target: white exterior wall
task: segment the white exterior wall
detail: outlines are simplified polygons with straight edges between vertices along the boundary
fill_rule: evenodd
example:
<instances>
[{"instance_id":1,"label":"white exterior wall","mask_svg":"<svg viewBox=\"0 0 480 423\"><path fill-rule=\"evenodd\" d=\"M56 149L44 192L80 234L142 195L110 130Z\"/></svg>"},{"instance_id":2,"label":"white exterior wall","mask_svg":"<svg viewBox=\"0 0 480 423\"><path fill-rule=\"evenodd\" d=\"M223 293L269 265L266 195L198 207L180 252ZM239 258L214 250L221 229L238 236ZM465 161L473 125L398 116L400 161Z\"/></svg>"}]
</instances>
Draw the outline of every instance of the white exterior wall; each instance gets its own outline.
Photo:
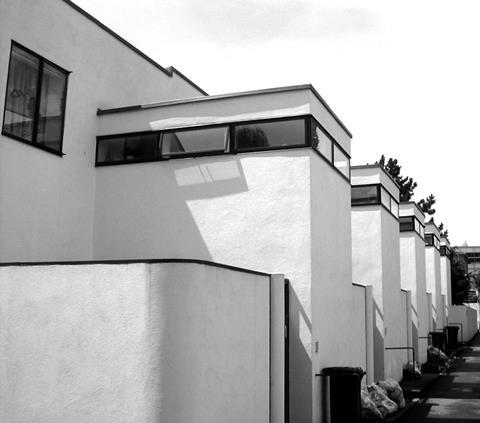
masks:
<instances>
[{"instance_id":1,"label":"white exterior wall","mask_svg":"<svg viewBox=\"0 0 480 423\"><path fill-rule=\"evenodd\" d=\"M478 323L477 319L478 313L477 309L473 306L469 305L452 305L449 309L449 324L455 325L455 324L462 328L463 332L463 340L461 337L461 332L459 329L459 341L467 342L473 338L478 332Z\"/></svg>"},{"instance_id":2,"label":"white exterior wall","mask_svg":"<svg viewBox=\"0 0 480 423\"><path fill-rule=\"evenodd\" d=\"M431 246L425 246L426 270L426 280L427 292L432 294L432 331L440 330L444 327L442 318L441 299L441 288L440 265L440 253L435 247Z\"/></svg>"},{"instance_id":3,"label":"white exterior wall","mask_svg":"<svg viewBox=\"0 0 480 423\"><path fill-rule=\"evenodd\" d=\"M0 261L92 259L92 244L95 146L97 131L96 108L202 95L196 89L175 74L171 77L155 67L105 31L61 0L1 0L0 7L0 113L2 118L11 42L12 39L58 65L72 72L69 76L63 145L64 157L59 157L4 136L0 136L0 241Z\"/></svg>"},{"instance_id":4,"label":"white exterior wall","mask_svg":"<svg viewBox=\"0 0 480 423\"><path fill-rule=\"evenodd\" d=\"M445 298L445 323L448 324L449 315L449 309L452 304L451 278L451 261L449 257L445 256L441 256L440 259L441 290L441 291ZM441 245L450 248L450 244L446 238L442 237L441 240Z\"/></svg>"},{"instance_id":5,"label":"white exterior wall","mask_svg":"<svg viewBox=\"0 0 480 423\"><path fill-rule=\"evenodd\" d=\"M425 251L425 241L414 231L400 232L401 288L411 292L412 318L412 345L415 350L416 359L421 365L427 361L427 355L429 324L429 312L427 303ZM425 218L414 203L400 203L400 216L415 216L422 224Z\"/></svg>"},{"instance_id":6,"label":"white exterior wall","mask_svg":"<svg viewBox=\"0 0 480 423\"><path fill-rule=\"evenodd\" d=\"M375 365L374 376L377 381L390 376L400 381L402 373L403 365L407 360L407 354L403 351L385 351L385 347L401 347L406 346L406 322L401 318L402 314L400 293L399 242L399 234L398 221L380 206L364 206L352 208L352 264L353 282L372 286L373 297L375 304L375 326L374 337Z\"/></svg>"},{"instance_id":7,"label":"white exterior wall","mask_svg":"<svg viewBox=\"0 0 480 423\"><path fill-rule=\"evenodd\" d=\"M417 360L422 364L427 361L428 331L428 322L429 316L428 311L426 291L425 254L425 242L419 235L414 232L400 232L401 272L401 289L410 290L412 299L412 340L416 353Z\"/></svg>"},{"instance_id":8,"label":"white exterior wall","mask_svg":"<svg viewBox=\"0 0 480 423\"><path fill-rule=\"evenodd\" d=\"M282 392L269 385L271 360L280 363L283 355L283 338L270 343L270 322L283 322L282 298L273 301L270 316L270 290L280 296L283 291L283 278L271 286L271 277L199 264L185 263L127 264L0 267L0 319L2 323L0 346L2 361L0 368L0 420L11 423L31 421L48 423L177 422L270 422L270 392ZM281 367L276 367L277 382L282 380ZM278 409L278 398L272 398L273 410Z\"/></svg>"},{"instance_id":9,"label":"white exterior wall","mask_svg":"<svg viewBox=\"0 0 480 423\"><path fill-rule=\"evenodd\" d=\"M285 151L273 151L120 166L97 168L97 185L94 256L98 259L107 258L164 257L199 258L268 272L272 269L281 270L290 281L293 288L290 297L290 369L291 415L294 422L318 421L320 409L319 389L315 376L324 366L351 365L357 352L345 348L350 332L349 317L351 312L350 235L349 220L350 184L309 148ZM319 341L319 352L314 351L315 341Z\"/></svg>"},{"instance_id":10,"label":"white exterior wall","mask_svg":"<svg viewBox=\"0 0 480 423\"><path fill-rule=\"evenodd\" d=\"M367 311L367 302L368 300L366 292L368 287L356 285L352 285L353 295L353 301L352 308L354 318L351 320L352 330L351 344L353 348L359 348L356 354L356 361L354 365L362 368L367 372L367 376L362 379L363 384L367 384L369 370L368 365L367 358L373 347L373 345L368 345L368 331L367 327L372 322L368 320ZM373 373L370 378L373 380Z\"/></svg>"},{"instance_id":11,"label":"white exterior wall","mask_svg":"<svg viewBox=\"0 0 480 423\"><path fill-rule=\"evenodd\" d=\"M381 209L382 225L382 274L384 303L384 316L386 327L386 335L385 339L386 347L403 347L408 346L407 337L407 321L405 313L405 308L402 302L400 276L400 257L399 222L387 210ZM408 352L400 350L388 350L385 354L385 376L394 378L399 381L402 377L404 364L408 363Z\"/></svg>"},{"instance_id":12,"label":"white exterior wall","mask_svg":"<svg viewBox=\"0 0 480 423\"><path fill-rule=\"evenodd\" d=\"M373 335L374 357L374 379L378 380L382 379L384 375L385 345L385 331L382 276L381 213L379 206L364 206L351 209L352 247L352 279L354 283L372 286L372 294L374 305L374 314L373 321L374 331Z\"/></svg>"}]
</instances>

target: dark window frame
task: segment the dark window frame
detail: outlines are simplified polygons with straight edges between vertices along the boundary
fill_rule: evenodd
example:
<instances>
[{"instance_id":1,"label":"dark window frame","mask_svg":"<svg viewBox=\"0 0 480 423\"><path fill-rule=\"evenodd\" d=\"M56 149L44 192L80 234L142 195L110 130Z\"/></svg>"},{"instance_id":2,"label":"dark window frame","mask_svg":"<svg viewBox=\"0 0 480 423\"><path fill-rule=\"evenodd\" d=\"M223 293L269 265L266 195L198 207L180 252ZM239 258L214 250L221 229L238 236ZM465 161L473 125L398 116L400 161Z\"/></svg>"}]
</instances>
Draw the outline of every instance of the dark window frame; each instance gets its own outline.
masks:
<instances>
[{"instance_id":1,"label":"dark window frame","mask_svg":"<svg viewBox=\"0 0 480 423\"><path fill-rule=\"evenodd\" d=\"M440 255L443 256L448 257L446 258L451 259L451 249L446 245L440 245Z\"/></svg>"},{"instance_id":2,"label":"dark window frame","mask_svg":"<svg viewBox=\"0 0 480 423\"><path fill-rule=\"evenodd\" d=\"M421 233L421 232L417 231L416 224L418 221L419 227L423 227L424 230L425 226L425 225L421 223L419 219L415 216L413 215L409 215L411 216L399 216L399 226L400 232L414 232L419 235L422 240L424 240L424 238ZM401 220L403 219L410 219L412 227L412 229L402 229L401 224L402 224Z\"/></svg>"},{"instance_id":3,"label":"dark window frame","mask_svg":"<svg viewBox=\"0 0 480 423\"><path fill-rule=\"evenodd\" d=\"M351 201L351 207L359 207L374 206L378 205L382 207L393 217L399 222L399 216L396 216L382 201L381 197L382 187L388 195L390 200L389 202L390 206L392 199L399 207L399 202L394 199L392 195L382 184L378 183L374 183L372 184L364 184L352 185L352 188L357 187L366 187L377 186L377 202L373 203L362 203L364 204L359 203L353 204Z\"/></svg>"},{"instance_id":4,"label":"dark window frame","mask_svg":"<svg viewBox=\"0 0 480 423\"><path fill-rule=\"evenodd\" d=\"M231 139L231 129L228 124L222 124L218 125L213 125L193 127L185 127L178 129L170 129L166 130L158 131L157 149L158 155L157 157L161 157L163 161L164 160L199 157L203 156L220 155L228 154L230 149ZM196 130L212 129L214 128L225 128L227 137L224 150L214 150L195 152L187 153L189 152L174 154L166 154L164 156L162 152L163 148L163 136L169 133L190 132Z\"/></svg>"},{"instance_id":5,"label":"dark window frame","mask_svg":"<svg viewBox=\"0 0 480 423\"><path fill-rule=\"evenodd\" d=\"M350 183L351 169L350 161L351 157L330 134L312 115L298 115L285 117L250 120L214 124L183 127L175 127L162 130L150 131L143 131L96 136L95 161L95 167L109 166L138 163L143 163L209 156L239 154L249 153L259 151L271 151L304 148L310 148L320 157L324 160L343 178ZM218 151L211 151L194 153L178 154L167 157L161 156L161 145L158 150L158 154L154 157L141 159L125 160L110 162L98 162L98 155L99 144L105 139L109 139L125 137L158 134L159 141L163 133L170 132L190 131L197 129L207 129L216 127L228 127L228 141L224 152ZM290 120L304 120L305 128L305 142L301 144L296 144L285 146L277 146L237 150L234 141L234 128L237 126L259 123L264 123ZM332 158L331 162L314 147L312 147L312 126L317 125L332 142L331 150ZM349 164L349 177L347 177L333 164L334 154L334 144L347 157Z\"/></svg>"},{"instance_id":6,"label":"dark window frame","mask_svg":"<svg viewBox=\"0 0 480 423\"><path fill-rule=\"evenodd\" d=\"M309 145L316 154L324 160L330 165L346 180L350 183L351 181L351 157L335 139L329 132L326 128L317 121L313 115L309 115L310 120L310 124L308 127L309 132L307 140L309 141ZM313 138L311 130L313 125L315 125L332 141L331 148L331 160L325 157L317 148L313 147L312 142ZM345 154L348 159L349 167L349 173L348 177L342 172L334 165L334 147L335 145Z\"/></svg>"},{"instance_id":7,"label":"dark window frame","mask_svg":"<svg viewBox=\"0 0 480 423\"><path fill-rule=\"evenodd\" d=\"M242 122L235 122L229 124L230 135L229 139L230 147L230 151L234 154L248 153L260 151L264 151L281 150L295 148L302 148L309 147L311 144L308 128L308 116L302 115L304 116L297 116L277 118L257 120ZM296 121L298 120L304 120L304 142L299 144L294 144L283 146L276 146L256 147L237 149L237 141L235 137L235 128L241 126L252 125L266 123L288 121Z\"/></svg>"},{"instance_id":8,"label":"dark window frame","mask_svg":"<svg viewBox=\"0 0 480 423\"><path fill-rule=\"evenodd\" d=\"M379 184L361 184L359 185L352 185L352 189L357 188L362 188L375 187L376 189L376 198L375 202L363 202L362 204L361 200L355 200L360 202L353 203L353 197L351 201L351 206L354 207L359 206L380 205L381 203L381 185Z\"/></svg>"},{"instance_id":9,"label":"dark window frame","mask_svg":"<svg viewBox=\"0 0 480 423\"><path fill-rule=\"evenodd\" d=\"M42 56L21 44L11 39L9 60L5 93L1 135L56 155L62 157L66 154L63 153L63 144L65 124L69 77L72 72L65 69ZM32 141L30 141L5 131L5 122L7 107L7 93L11 75L12 55L14 48L20 49L39 60L39 68L36 86L36 92L35 107L32 132ZM65 77L65 85L63 95L63 99L61 107L62 113L62 118L60 142L60 148L59 150L37 143L39 120L40 107L42 84L45 63L63 73Z\"/></svg>"},{"instance_id":10,"label":"dark window frame","mask_svg":"<svg viewBox=\"0 0 480 423\"><path fill-rule=\"evenodd\" d=\"M433 233L426 233L425 236L425 246L428 247L433 247L439 251L440 251L440 239ZM429 242L430 237L432 239L432 243L430 245L430 240ZM438 246L436 245L435 240L437 240L438 244Z\"/></svg>"}]
</instances>

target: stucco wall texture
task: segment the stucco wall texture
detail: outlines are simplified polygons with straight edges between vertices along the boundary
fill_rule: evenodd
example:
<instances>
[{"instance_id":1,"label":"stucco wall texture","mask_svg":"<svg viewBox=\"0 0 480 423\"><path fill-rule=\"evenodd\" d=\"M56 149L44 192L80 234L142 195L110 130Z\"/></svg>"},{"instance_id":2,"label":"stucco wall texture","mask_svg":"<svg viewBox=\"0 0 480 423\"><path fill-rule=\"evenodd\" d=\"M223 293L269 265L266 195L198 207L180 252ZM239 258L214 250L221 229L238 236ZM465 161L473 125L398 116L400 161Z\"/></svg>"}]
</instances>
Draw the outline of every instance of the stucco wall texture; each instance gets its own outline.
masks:
<instances>
[{"instance_id":1,"label":"stucco wall texture","mask_svg":"<svg viewBox=\"0 0 480 423\"><path fill-rule=\"evenodd\" d=\"M401 288L411 291L412 305L412 341L415 351L417 360L421 363L426 362L428 342L426 338L428 334L428 324L429 316L427 306L425 265L425 242L416 232L402 232L400 235L401 279Z\"/></svg>"},{"instance_id":2,"label":"stucco wall texture","mask_svg":"<svg viewBox=\"0 0 480 423\"><path fill-rule=\"evenodd\" d=\"M441 330L444 326L444 314L441 305L442 304L441 297L441 288L440 265L440 253L434 246L428 246L425 248L426 266L426 280L427 292L432 294L432 310L431 314L432 318L432 330Z\"/></svg>"},{"instance_id":3,"label":"stucco wall texture","mask_svg":"<svg viewBox=\"0 0 480 423\"><path fill-rule=\"evenodd\" d=\"M290 369L291 415L295 422L318 422L321 407L318 380L314 375L326 366L352 365L357 352L344 347L350 336L351 297L350 200L350 184L309 148L285 151L273 151L124 166L97 168L97 186L94 254L96 258L176 257L205 259L272 273L281 272L290 280L292 288L290 296ZM320 344L315 351L315 342Z\"/></svg>"},{"instance_id":4,"label":"stucco wall texture","mask_svg":"<svg viewBox=\"0 0 480 423\"><path fill-rule=\"evenodd\" d=\"M0 88L6 88L11 39L71 72L68 83L63 148L65 156L60 157L0 135L0 234L0 261L88 260L92 258L93 215L95 183L94 179L95 141L97 133L97 108L197 96L201 96L198 90L176 75L170 77L61 0L1 0L0 5ZM0 116L3 116L3 93L0 105Z\"/></svg>"},{"instance_id":5,"label":"stucco wall texture","mask_svg":"<svg viewBox=\"0 0 480 423\"><path fill-rule=\"evenodd\" d=\"M386 347L407 346L407 329L402 306L400 286L400 254L398 221L380 206L364 206L351 209L352 231L352 265L353 282L366 285L372 285L373 297L375 304L375 322L374 341L375 361L374 378L378 380L390 377L401 380L403 364L408 360L407 354L402 351L385 351Z\"/></svg>"},{"instance_id":6,"label":"stucco wall texture","mask_svg":"<svg viewBox=\"0 0 480 423\"><path fill-rule=\"evenodd\" d=\"M138 263L121 265L100 264L79 265L0 267L0 350L2 359L0 369L0 421L9 423L38 422L78 423L159 422L223 422L228 415L228 422L268 422L270 402L270 347L275 355L276 345L270 345L270 277L199 264L171 263L149 264ZM271 317L281 322L283 312Z\"/></svg>"}]
</instances>

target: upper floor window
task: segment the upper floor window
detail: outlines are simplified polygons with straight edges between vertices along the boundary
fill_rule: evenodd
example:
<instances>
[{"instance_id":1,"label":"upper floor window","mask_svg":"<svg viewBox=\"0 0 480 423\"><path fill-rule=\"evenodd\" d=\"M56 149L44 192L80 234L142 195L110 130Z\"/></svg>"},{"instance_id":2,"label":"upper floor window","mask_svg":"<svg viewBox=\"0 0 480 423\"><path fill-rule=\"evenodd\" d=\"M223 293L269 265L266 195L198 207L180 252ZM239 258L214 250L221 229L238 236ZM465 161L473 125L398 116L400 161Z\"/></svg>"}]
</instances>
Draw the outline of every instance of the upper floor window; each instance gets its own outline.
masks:
<instances>
[{"instance_id":1,"label":"upper floor window","mask_svg":"<svg viewBox=\"0 0 480 423\"><path fill-rule=\"evenodd\" d=\"M351 192L351 206L368 205L378 205L380 204L386 208L394 217L398 219L398 209L399 207L397 201L393 197L384 187L379 184L372 184L368 185L352 185Z\"/></svg>"},{"instance_id":2,"label":"upper floor window","mask_svg":"<svg viewBox=\"0 0 480 423\"><path fill-rule=\"evenodd\" d=\"M424 227L420 222L415 216L402 216L400 217L399 218L400 228L400 232L406 232L413 231L417 232L420 236L420 237L424 238Z\"/></svg>"},{"instance_id":3,"label":"upper floor window","mask_svg":"<svg viewBox=\"0 0 480 423\"><path fill-rule=\"evenodd\" d=\"M435 234L425 234L425 245L428 246L433 246L437 249L440 249L440 241Z\"/></svg>"},{"instance_id":4,"label":"upper floor window","mask_svg":"<svg viewBox=\"0 0 480 423\"><path fill-rule=\"evenodd\" d=\"M2 130L2 134L57 154L62 154L62 145L68 72L16 43L12 41Z\"/></svg>"},{"instance_id":5,"label":"upper floor window","mask_svg":"<svg viewBox=\"0 0 480 423\"><path fill-rule=\"evenodd\" d=\"M275 149L296 146L306 146L305 131L305 123L304 119L293 119L281 120L234 125L234 131L235 149L240 152L245 151L257 151L267 149Z\"/></svg>"},{"instance_id":6,"label":"upper floor window","mask_svg":"<svg viewBox=\"0 0 480 423\"><path fill-rule=\"evenodd\" d=\"M450 259L451 257L451 252L449 247L445 245L441 245L440 248L440 252L441 256L445 256Z\"/></svg>"},{"instance_id":7,"label":"upper floor window","mask_svg":"<svg viewBox=\"0 0 480 423\"><path fill-rule=\"evenodd\" d=\"M379 185L367 185L365 186L352 186L351 191L351 205L367 205L371 204L374 205L379 204Z\"/></svg>"}]
</instances>

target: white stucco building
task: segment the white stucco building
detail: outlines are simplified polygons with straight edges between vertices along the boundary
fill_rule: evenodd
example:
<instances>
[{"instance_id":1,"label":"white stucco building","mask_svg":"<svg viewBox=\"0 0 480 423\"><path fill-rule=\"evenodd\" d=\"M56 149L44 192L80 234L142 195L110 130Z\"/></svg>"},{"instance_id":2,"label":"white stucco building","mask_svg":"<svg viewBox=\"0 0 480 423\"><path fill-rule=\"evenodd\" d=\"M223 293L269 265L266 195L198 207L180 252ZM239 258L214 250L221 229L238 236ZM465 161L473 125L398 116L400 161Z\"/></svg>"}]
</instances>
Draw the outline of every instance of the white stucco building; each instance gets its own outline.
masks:
<instances>
[{"instance_id":1,"label":"white stucco building","mask_svg":"<svg viewBox=\"0 0 480 423\"><path fill-rule=\"evenodd\" d=\"M0 87L6 87L0 147L0 262L10 269L16 263L129 260L186 259L253 269L268 275L282 273L290 280L287 305L288 316L284 413L294 422L320 422L322 410L319 373L323 367L363 365L361 343L348 344L352 338L352 321L350 132L311 85L304 85L214 96L210 96L176 69L162 67L68 0L7 0L0 2ZM47 397L32 404L39 409L50 404L79 404L91 414L95 404L83 404L94 396L87 385L61 398ZM20 344L10 343L11 336L29 339L15 324L8 337L0 338L1 350L13 356ZM11 288L14 271L2 272L3 286L12 302L21 292ZM111 298L108 293L90 289L88 271L79 279L89 287L85 295ZM31 331L41 335L46 320L40 318L32 322ZM398 234L392 233L397 246L381 254L398 254ZM50 296L48 305L39 308L39 314L58 303ZM92 352L87 333L82 333L87 351ZM39 421L54 421L55 410ZM142 275L130 283L146 286ZM165 291L159 290L154 301L162 301ZM111 367L105 374L104 384L114 371ZM17 370L29 363L20 361L15 364ZM185 421L195 421L194 409ZM114 277L107 284L115 292ZM65 319L80 326L81 319ZM394 275L391 284L396 286L399 279ZM34 283L22 277L26 287ZM12 404L25 404L16 397ZM72 305L78 314L83 308ZM391 233L384 232L385 243Z\"/></svg>"},{"instance_id":2,"label":"white stucco building","mask_svg":"<svg viewBox=\"0 0 480 423\"><path fill-rule=\"evenodd\" d=\"M408 340L415 350L416 360L421 364L425 363L427 359L428 335L428 320L429 318L427 304L425 262L425 232L424 215L415 202L401 202L399 210L400 236L401 282L401 287L411 292L412 318L412 323L411 338Z\"/></svg>"},{"instance_id":3,"label":"white stucco building","mask_svg":"<svg viewBox=\"0 0 480 423\"><path fill-rule=\"evenodd\" d=\"M440 265L441 285L441 289L442 297L444 302L444 306L445 322L448 323L448 312L449 308L452 304L451 279L451 248L450 243L447 237L441 235L440 242Z\"/></svg>"},{"instance_id":4,"label":"white stucco building","mask_svg":"<svg viewBox=\"0 0 480 423\"><path fill-rule=\"evenodd\" d=\"M425 225L425 251L426 273L426 282L429 305L429 331L440 331L445 327L446 323L445 318L446 318L445 311L444 298L442 298L441 271L440 260L440 231L432 219Z\"/></svg>"},{"instance_id":5,"label":"white stucco building","mask_svg":"<svg viewBox=\"0 0 480 423\"><path fill-rule=\"evenodd\" d=\"M374 321L374 379L379 380L390 377L400 380L402 376L403 365L407 362L407 353L403 350L393 350L389 349L407 347L407 311L402 296L400 278L400 243L399 220L399 188L393 180L380 166L374 165L352 166L352 209L351 213L352 227L352 266L353 282L366 285L372 285L373 299L375 304Z\"/></svg>"}]
</instances>

